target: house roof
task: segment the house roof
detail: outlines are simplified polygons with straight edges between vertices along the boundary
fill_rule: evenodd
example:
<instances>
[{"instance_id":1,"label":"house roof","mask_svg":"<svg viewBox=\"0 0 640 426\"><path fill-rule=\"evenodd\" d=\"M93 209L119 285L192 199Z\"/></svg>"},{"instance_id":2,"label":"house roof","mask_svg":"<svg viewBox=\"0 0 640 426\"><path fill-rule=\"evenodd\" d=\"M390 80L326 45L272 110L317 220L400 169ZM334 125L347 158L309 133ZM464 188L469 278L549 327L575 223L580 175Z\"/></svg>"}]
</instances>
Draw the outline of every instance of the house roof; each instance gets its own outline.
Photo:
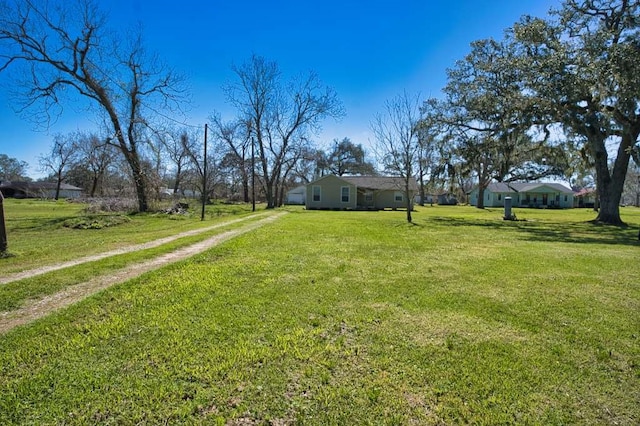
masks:
<instances>
[{"instance_id":1,"label":"house roof","mask_svg":"<svg viewBox=\"0 0 640 426\"><path fill-rule=\"evenodd\" d=\"M498 182L496 183L490 183L487 187L488 190L495 193L508 193L519 192L514 188L512 188L509 184L502 182Z\"/></svg>"},{"instance_id":2,"label":"house roof","mask_svg":"<svg viewBox=\"0 0 640 426\"><path fill-rule=\"evenodd\" d=\"M403 190L405 183L404 178L387 176L340 176L339 178L348 182L360 188L376 190ZM418 187L416 180L410 177L409 186L410 191L417 191Z\"/></svg>"},{"instance_id":3,"label":"house roof","mask_svg":"<svg viewBox=\"0 0 640 426\"><path fill-rule=\"evenodd\" d=\"M573 191L562 184L556 183L547 183L543 182L525 183L519 182L511 183L498 182L494 183L490 183L487 187L488 190L494 193L515 193L532 192L542 187L546 187L551 188L562 193L573 193Z\"/></svg>"},{"instance_id":4,"label":"house roof","mask_svg":"<svg viewBox=\"0 0 640 426\"><path fill-rule=\"evenodd\" d=\"M594 194L595 194L596 191L595 188L584 188L573 194L576 196L588 196Z\"/></svg>"},{"instance_id":5,"label":"house roof","mask_svg":"<svg viewBox=\"0 0 640 426\"><path fill-rule=\"evenodd\" d=\"M5 181L0 184L0 188L8 188L26 191L51 190L56 190L56 182L39 182L13 181ZM82 189L78 187L69 184L61 183L60 188L62 190L72 190L81 191Z\"/></svg>"}]
</instances>

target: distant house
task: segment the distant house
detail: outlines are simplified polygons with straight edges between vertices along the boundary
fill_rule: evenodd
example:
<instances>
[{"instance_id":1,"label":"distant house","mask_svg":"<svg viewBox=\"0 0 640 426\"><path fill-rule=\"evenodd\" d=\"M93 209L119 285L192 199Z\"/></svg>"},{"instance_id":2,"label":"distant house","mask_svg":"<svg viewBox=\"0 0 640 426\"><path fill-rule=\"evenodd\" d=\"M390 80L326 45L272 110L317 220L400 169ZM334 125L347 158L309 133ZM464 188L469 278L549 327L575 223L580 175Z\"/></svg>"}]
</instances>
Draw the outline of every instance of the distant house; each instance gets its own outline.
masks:
<instances>
[{"instance_id":1,"label":"distant house","mask_svg":"<svg viewBox=\"0 0 640 426\"><path fill-rule=\"evenodd\" d=\"M344 176L326 175L306 185L306 200L305 205L307 209L361 209L366 210L399 209L406 208L406 202L403 179L398 177L362 176ZM417 191L417 182L412 178L410 182L410 190L409 197L412 209L414 196Z\"/></svg>"},{"instance_id":2,"label":"distant house","mask_svg":"<svg viewBox=\"0 0 640 426\"><path fill-rule=\"evenodd\" d=\"M424 193L424 199L422 203L423 204L433 204L434 202L434 197L432 194L428 194ZM421 201L421 197L419 193L416 193L414 197L414 202L420 205Z\"/></svg>"},{"instance_id":3,"label":"distant house","mask_svg":"<svg viewBox=\"0 0 640 426\"><path fill-rule=\"evenodd\" d=\"M286 195L285 204L304 205L306 200L306 185L300 185L288 191L287 191Z\"/></svg>"},{"instance_id":4,"label":"distant house","mask_svg":"<svg viewBox=\"0 0 640 426\"><path fill-rule=\"evenodd\" d=\"M0 191L2 191L3 196L9 198L54 198L55 196L57 183L53 182L38 182L6 181L1 183L0 184ZM62 183L60 186L59 198L80 198L82 191L82 189L72 185Z\"/></svg>"},{"instance_id":5,"label":"distant house","mask_svg":"<svg viewBox=\"0 0 640 426\"><path fill-rule=\"evenodd\" d=\"M437 197L437 201L438 205L457 205L458 203L457 197L453 193L447 192L448 193L443 193L438 195Z\"/></svg>"},{"instance_id":6,"label":"distant house","mask_svg":"<svg viewBox=\"0 0 640 426\"><path fill-rule=\"evenodd\" d=\"M421 204L433 204L435 203L439 205L457 205L458 201L454 193L445 192L447 193L436 194L438 195L430 194L424 194L424 202ZM416 194L414 198L415 203L420 204L420 198L421 200L420 194Z\"/></svg>"},{"instance_id":7,"label":"distant house","mask_svg":"<svg viewBox=\"0 0 640 426\"><path fill-rule=\"evenodd\" d=\"M546 208L573 208L574 204L574 194L572 190L562 184L556 183L490 183L484 192L484 207L504 207L504 197L511 197L513 207L519 207ZM469 193L470 204L474 206L478 205L479 190L476 188Z\"/></svg>"},{"instance_id":8,"label":"distant house","mask_svg":"<svg viewBox=\"0 0 640 426\"><path fill-rule=\"evenodd\" d=\"M579 208L592 208L595 206L596 198L596 192L595 188L584 188L574 194L574 207Z\"/></svg>"}]
</instances>

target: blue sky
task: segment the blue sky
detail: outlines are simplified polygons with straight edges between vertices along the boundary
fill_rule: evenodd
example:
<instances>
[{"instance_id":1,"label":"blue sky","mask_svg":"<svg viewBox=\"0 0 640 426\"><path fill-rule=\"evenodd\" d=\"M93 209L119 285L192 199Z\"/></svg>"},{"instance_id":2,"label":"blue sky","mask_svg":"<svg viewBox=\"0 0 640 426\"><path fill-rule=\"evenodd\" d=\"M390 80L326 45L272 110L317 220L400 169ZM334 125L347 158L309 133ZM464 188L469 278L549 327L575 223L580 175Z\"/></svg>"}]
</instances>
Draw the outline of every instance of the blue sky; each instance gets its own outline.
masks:
<instances>
[{"instance_id":1,"label":"blue sky","mask_svg":"<svg viewBox=\"0 0 640 426\"><path fill-rule=\"evenodd\" d=\"M220 111L225 118L233 118L233 112L225 103L221 86L235 78L230 65L244 63L253 53L277 62L285 77L314 70L325 84L333 87L345 106L346 116L338 122L329 119L323 123L323 131L314 139L323 147L336 138L348 137L353 141L367 146L371 141L370 121L388 99L405 90L409 93L420 93L423 97L438 96L446 81L446 70L466 54L472 41L484 38L501 38L504 31L524 14L544 17L551 7L560 7L560 0L407 0L362 2L329 0L314 2L280 0L272 1L220 1L113 0L101 3L110 15L109 26L124 29L141 22L147 47L185 76L194 93L188 124L203 125L211 111ZM64 115L46 131L34 129L34 125L14 113L8 93L7 76L0 74L0 152L28 162L30 176L38 178L37 156L48 151L54 133L65 133L77 130L96 130L90 117L82 117L67 105Z\"/></svg>"}]
</instances>

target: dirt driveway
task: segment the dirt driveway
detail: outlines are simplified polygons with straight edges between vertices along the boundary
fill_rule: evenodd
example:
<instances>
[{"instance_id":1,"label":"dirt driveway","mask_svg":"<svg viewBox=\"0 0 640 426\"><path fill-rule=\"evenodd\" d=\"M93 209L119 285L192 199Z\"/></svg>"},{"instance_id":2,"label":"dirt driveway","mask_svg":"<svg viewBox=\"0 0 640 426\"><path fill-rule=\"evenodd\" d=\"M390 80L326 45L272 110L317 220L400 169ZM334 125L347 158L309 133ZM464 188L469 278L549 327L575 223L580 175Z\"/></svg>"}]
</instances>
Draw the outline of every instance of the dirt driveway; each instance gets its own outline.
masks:
<instances>
[{"instance_id":1,"label":"dirt driveway","mask_svg":"<svg viewBox=\"0 0 640 426\"><path fill-rule=\"evenodd\" d=\"M97 276L90 280L67 288L59 292L40 299L28 301L19 309L6 312L0 312L0 335L20 325L25 324L42 317L58 309L68 306L112 285L126 281L168 264L182 260L204 251L234 237L256 229L281 217L286 212L281 212L248 224L240 228L224 232L202 241L159 256L141 263L130 265L107 276ZM223 223L206 228L184 232L173 236L146 243L111 251L65 263L22 272L0 279L0 285L6 283L46 273L52 271L121 254L159 246L182 237L199 234L210 230L249 219L249 217Z\"/></svg>"}]
</instances>

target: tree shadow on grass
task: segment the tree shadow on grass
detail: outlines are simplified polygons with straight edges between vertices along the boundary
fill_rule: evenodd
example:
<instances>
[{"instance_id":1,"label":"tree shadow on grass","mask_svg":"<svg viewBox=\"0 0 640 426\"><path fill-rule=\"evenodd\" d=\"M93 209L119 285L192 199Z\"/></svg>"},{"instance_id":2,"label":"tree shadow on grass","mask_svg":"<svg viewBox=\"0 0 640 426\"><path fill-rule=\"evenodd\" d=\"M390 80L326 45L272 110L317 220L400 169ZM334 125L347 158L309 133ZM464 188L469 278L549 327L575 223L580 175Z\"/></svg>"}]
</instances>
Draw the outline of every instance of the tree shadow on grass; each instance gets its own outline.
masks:
<instances>
[{"instance_id":1,"label":"tree shadow on grass","mask_svg":"<svg viewBox=\"0 0 640 426\"><path fill-rule=\"evenodd\" d=\"M60 217L44 219L40 218L29 218L11 219L7 221L7 227L9 231L20 230L27 230L38 231L62 227L65 221L78 217L76 216L63 216Z\"/></svg>"},{"instance_id":2,"label":"tree shadow on grass","mask_svg":"<svg viewBox=\"0 0 640 426\"><path fill-rule=\"evenodd\" d=\"M431 222L440 226L467 226L484 228L502 232L514 234L515 238L531 241L556 242L583 244L602 244L617 245L640 246L638 238L638 231L635 227L607 225L591 222L561 222L539 221L511 221L498 219L492 220L471 219L455 217L435 217L427 219L427 224Z\"/></svg>"}]
</instances>

